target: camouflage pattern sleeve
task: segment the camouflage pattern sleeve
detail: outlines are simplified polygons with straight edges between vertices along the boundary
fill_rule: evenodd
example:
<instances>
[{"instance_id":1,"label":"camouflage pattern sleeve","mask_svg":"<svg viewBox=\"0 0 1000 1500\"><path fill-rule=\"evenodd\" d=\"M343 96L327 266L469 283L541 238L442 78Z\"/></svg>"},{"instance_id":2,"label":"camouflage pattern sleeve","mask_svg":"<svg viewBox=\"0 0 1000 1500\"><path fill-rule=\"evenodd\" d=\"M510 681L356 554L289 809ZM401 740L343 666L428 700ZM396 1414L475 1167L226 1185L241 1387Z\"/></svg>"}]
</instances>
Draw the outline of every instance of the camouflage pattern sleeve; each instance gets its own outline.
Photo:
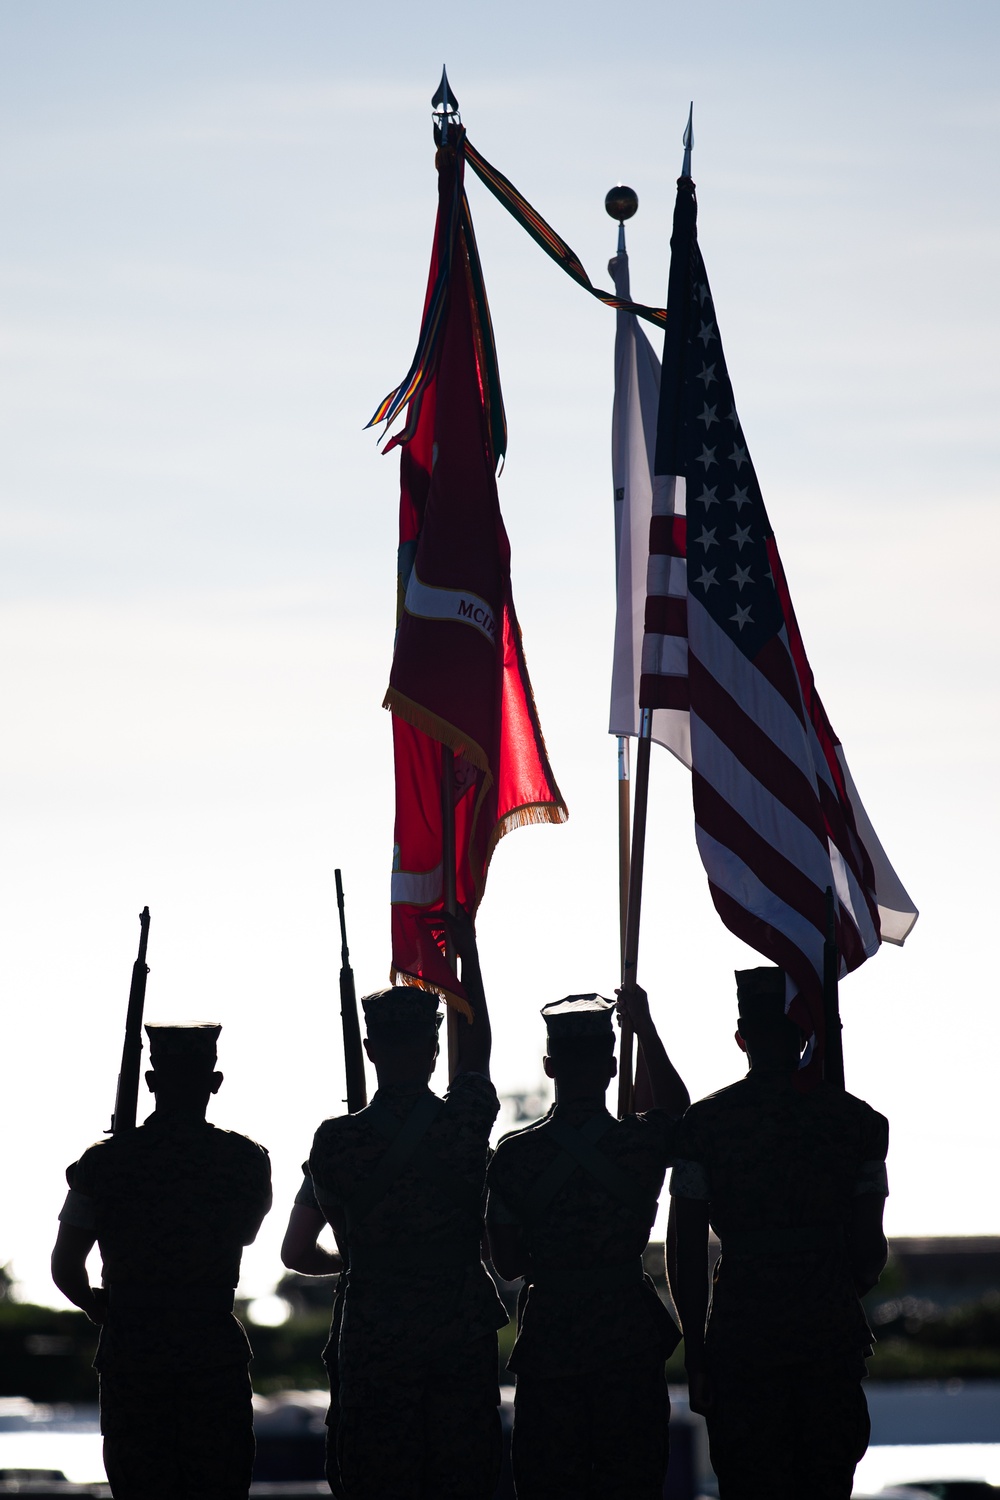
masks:
<instances>
[{"instance_id":1,"label":"camouflage pattern sleeve","mask_svg":"<svg viewBox=\"0 0 1000 1500\"><path fill-rule=\"evenodd\" d=\"M866 1105L861 1132L861 1159L854 1187L854 1195L871 1193L886 1197L889 1193L886 1166L889 1138L889 1124L886 1118Z\"/></svg>"},{"instance_id":2,"label":"camouflage pattern sleeve","mask_svg":"<svg viewBox=\"0 0 1000 1500\"><path fill-rule=\"evenodd\" d=\"M709 1143L700 1127L700 1116L697 1105L693 1105L677 1125L674 1146L674 1157L670 1180L670 1195L676 1197L705 1201L711 1200L710 1175L710 1152Z\"/></svg>"},{"instance_id":3,"label":"camouflage pattern sleeve","mask_svg":"<svg viewBox=\"0 0 1000 1500\"><path fill-rule=\"evenodd\" d=\"M322 1213L317 1199L308 1161L302 1164L303 1180L294 1200L295 1205L308 1208L317 1213Z\"/></svg>"},{"instance_id":4,"label":"camouflage pattern sleeve","mask_svg":"<svg viewBox=\"0 0 1000 1500\"><path fill-rule=\"evenodd\" d=\"M98 1189L100 1164L105 1143L99 1142L87 1149L79 1159L67 1168L66 1179L68 1187L72 1190L92 1198L97 1195Z\"/></svg>"},{"instance_id":5,"label":"camouflage pattern sleeve","mask_svg":"<svg viewBox=\"0 0 1000 1500\"><path fill-rule=\"evenodd\" d=\"M58 1221L62 1224L96 1233L96 1205L93 1199L70 1188L58 1215Z\"/></svg>"},{"instance_id":6,"label":"camouflage pattern sleeve","mask_svg":"<svg viewBox=\"0 0 1000 1500\"><path fill-rule=\"evenodd\" d=\"M705 1166L700 1162L685 1158L677 1158L674 1163L671 1172L669 1192L671 1196L681 1198L707 1202L711 1200L711 1192L709 1176Z\"/></svg>"},{"instance_id":7,"label":"camouflage pattern sleeve","mask_svg":"<svg viewBox=\"0 0 1000 1500\"><path fill-rule=\"evenodd\" d=\"M638 1136L646 1149L652 1148L662 1156L664 1171L676 1157L678 1136L680 1121L665 1111L657 1109L651 1109L633 1117Z\"/></svg>"},{"instance_id":8,"label":"camouflage pattern sleeve","mask_svg":"<svg viewBox=\"0 0 1000 1500\"><path fill-rule=\"evenodd\" d=\"M505 1150L505 1142L511 1137L505 1137L498 1145L491 1158L486 1172L487 1204L487 1223L492 1222L505 1225L518 1225L522 1221L503 1196L509 1152Z\"/></svg>"},{"instance_id":9,"label":"camouflage pattern sleeve","mask_svg":"<svg viewBox=\"0 0 1000 1500\"><path fill-rule=\"evenodd\" d=\"M452 1080L444 1097L446 1110L456 1112L465 1130L471 1132L482 1131L487 1139L500 1110L499 1099L493 1084L484 1074L472 1072L460 1072Z\"/></svg>"},{"instance_id":10,"label":"camouflage pattern sleeve","mask_svg":"<svg viewBox=\"0 0 1000 1500\"><path fill-rule=\"evenodd\" d=\"M264 1219L273 1204L269 1153L264 1147L246 1137L239 1136L233 1133L233 1140L243 1143L240 1179L238 1188L243 1207L241 1238L244 1245L253 1243Z\"/></svg>"},{"instance_id":11,"label":"camouflage pattern sleeve","mask_svg":"<svg viewBox=\"0 0 1000 1500\"><path fill-rule=\"evenodd\" d=\"M93 1185L85 1168L81 1172L81 1159L68 1167L65 1174L68 1187L68 1191L58 1217L59 1222L67 1225L96 1233L96 1204L93 1192Z\"/></svg>"}]
</instances>

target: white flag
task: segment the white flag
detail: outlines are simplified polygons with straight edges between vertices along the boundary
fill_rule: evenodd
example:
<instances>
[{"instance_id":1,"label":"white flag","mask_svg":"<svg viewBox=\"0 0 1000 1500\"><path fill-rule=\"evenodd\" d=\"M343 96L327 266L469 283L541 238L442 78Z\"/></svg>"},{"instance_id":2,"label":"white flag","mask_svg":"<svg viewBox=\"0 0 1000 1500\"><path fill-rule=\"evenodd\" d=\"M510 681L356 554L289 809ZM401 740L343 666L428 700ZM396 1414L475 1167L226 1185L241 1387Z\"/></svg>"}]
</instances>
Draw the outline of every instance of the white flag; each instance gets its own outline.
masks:
<instances>
[{"instance_id":1,"label":"white flag","mask_svg":"<svg viewBox=\"0 0 1000 1500\"><path fill-rule=\"evenodd\" d=\"M609 732L619 736L638 736L640 711L638 705L646 601L650 522L653 508L653 477L660 384L660 363L636 316L620 310L616 313L615 386L612 432L612 454L617 587L617 602ZM690 733L687 713L657 708L653 713L652 737L690 766ZM608 263L618 297L631 299L627 252L623 250Z\"/></svg>"}]
</instances>

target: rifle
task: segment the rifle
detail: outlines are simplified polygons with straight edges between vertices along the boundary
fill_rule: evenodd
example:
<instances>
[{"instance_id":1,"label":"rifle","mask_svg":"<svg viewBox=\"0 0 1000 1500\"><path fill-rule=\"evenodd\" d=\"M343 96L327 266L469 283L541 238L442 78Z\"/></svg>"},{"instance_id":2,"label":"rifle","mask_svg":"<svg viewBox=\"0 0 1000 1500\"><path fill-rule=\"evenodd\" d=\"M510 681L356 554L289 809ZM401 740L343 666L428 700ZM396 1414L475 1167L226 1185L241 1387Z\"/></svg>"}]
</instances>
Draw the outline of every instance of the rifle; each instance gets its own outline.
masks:
<instances>
[{"instance_id":1,"label":"rifle","mask_svg":"<svg viewBox=\"0 0 1000 1500\"><path fill-rule=\"evenodd\" d=\"M340 977L341 1015L343 1030L348 1111L353 1114L365 1108L367 1104L367 1091L356 994L353 971L350 965L346 926L343 885L340 869L335 869L335 880L341 935L341 962Z\"/></svg>"},{"instance_id":2,"label":"rifle","mask_svg":"<svg viewBox=\"0 0 1000 1500\"><path fill-rule=\"evenodd\" d=\"M142 1046L142 1023L147 975L146 955L150 920L148 905L140 914L140 937L137 957L132 970L123 1050L110 1133L116 1135L135 1128L137 1109Z\"/></svg>"}]
</instances>

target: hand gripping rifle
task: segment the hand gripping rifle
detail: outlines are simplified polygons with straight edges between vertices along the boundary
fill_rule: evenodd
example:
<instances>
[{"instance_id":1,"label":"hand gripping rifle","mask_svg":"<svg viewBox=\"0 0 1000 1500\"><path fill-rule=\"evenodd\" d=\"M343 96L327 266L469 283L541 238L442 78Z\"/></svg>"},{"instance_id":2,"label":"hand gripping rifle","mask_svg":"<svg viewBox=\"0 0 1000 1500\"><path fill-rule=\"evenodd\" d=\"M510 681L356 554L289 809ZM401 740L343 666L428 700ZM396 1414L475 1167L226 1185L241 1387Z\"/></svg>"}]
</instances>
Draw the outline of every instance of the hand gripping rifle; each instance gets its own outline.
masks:
<instances>
[{"instance_id":1,"label":"hand gripping rifle","mask_svg":"<svg viewBox=\"0 0 1000 1500\"><path fill-rule=\"evenodd\" d=\"M335 869L335 878L341 937L341 961L340 977L341 1015L343 1031L348 1112L354 1114L367 1106L367 1091L356 994L353 971L350 965L346 927L343 885L340 869Z\"/></svg>"},{"instance_id":2,"label":"hand gripping rifle","mask_svg":"<svg viewBox=\"0 0 1000 1500\"><path fill-rule=\"evenodd\" d=\"M110 1134L115 1135L135 1128L138 1098L142 1045L142 1024L147 974L146 956L150 919L148 905L140 914L140 936L138 952L132 971L122 1058Z\"/></svg>"}]
</instances>

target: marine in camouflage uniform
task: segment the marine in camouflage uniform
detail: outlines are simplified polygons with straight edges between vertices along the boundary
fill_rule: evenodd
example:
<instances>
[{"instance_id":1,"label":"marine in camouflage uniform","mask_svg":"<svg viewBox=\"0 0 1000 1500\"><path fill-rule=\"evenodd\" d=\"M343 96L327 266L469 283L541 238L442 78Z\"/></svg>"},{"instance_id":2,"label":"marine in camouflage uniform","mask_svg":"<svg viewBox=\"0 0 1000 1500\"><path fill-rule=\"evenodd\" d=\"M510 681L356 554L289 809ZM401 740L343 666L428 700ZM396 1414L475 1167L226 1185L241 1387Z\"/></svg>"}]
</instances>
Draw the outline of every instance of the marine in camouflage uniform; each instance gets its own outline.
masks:
<instances>
[{"instance_id":1,"label":"marine in camouflage uniform","mask_svg":"<svg viewBox=\"0 0 1000 1500\"><path fill-rule=\"evenodd\" d=\"M688 1102L686 1090L669 1062L653 1026L643 991L628 991L622 999L639 1038L656 1108L616 1120L607 1112L604 1095L615 1070L611 1016L615 1004L598 996L573 996L543 1008L549 1039L544 1069L556 1082L556 1105L542 1121L501 1140L488 1170L488 1226L495 1267L508 1280L523 1274L518 1336L507 1367L517 1376L512 1461L518 1500L660 1500L667 1465L669 1405L663 1363L679 1341L679 1332L641 1265L665 1172L673 1154L677 1119Z\"/></svg>"},{"instance_id":2,"label":"marine in camouflage uniform","mask_svg":"<svg viewBox=\"0 0 1000 1500\"><path fill-rule=\"evenodd\" d=\"M427 1083L437 1055L437 997L415 987L387 989L362 1000L367 1029L365 1047L378 1072L379 1088L365 1110L325 1121L316 1132L308 1166L318 1208L333 1227L345 1264L338 1317L326 1352L336 1403L329 1422L336 1435L338 1470L329 1474L333 1491L353 1500L491 1500L496 1486L501 1448L496 1330L508 1319L481 1257L484 1181L490 1132L500 1105L488 1075L490 1035L471 924L459 917L453 933L463 961L463 983L474 1005L474 1023L459 1020L459 1069L442 1099L432 1093ZM303 1192L295 1205L282 1253L287 1266L313 1275L333 1269L332 1260L314 1260L315 1237L321 1227Z\"/></svg>"},{"instance_id":3,"label":"marine in camouflage uniform","mask_svg":"<svg viewBox=\"0 0 1000 1500\"><path fill-rule=\"evenodd\" d=\"M143 1125L91 1146L67 1171L69 1192L60 1215L60 1232L53 1255L53 1276L62 1291L102 1326L97 1356L105 1465L115 1500L246 1500L254 1455L248 1340L232 1311L243 1246L253 1241L272 1200L267 1152L248 1137L214 1127L203 1118L208 1099L223 1081L215 1069L217 1025L174 1027L148 1025L152 1071L146 1075L158 1106ZM96 1239L103 1259L103 1291L89 1288L84 1264Z\"/></svg>"},{"instance_id":4,"label":"marine in camouflage uniform","mask_svg":"<svg viewBox=\"0 0 1000 1500\"><path fill-rule=\"evenodd\" d=\"M740 1018L737 1039L752 1058L747 1078L693 1105L682 1120L671 1184L678 1225L678 1284L675 1291L683 1325L692 1407L707 1417L712 1459L725 1500L849 1500L856 1463L866 1450L870 1428L862 1385L872 1338L858 1297L876 1284L887 1253L880 1222L885 1193L888 1122L866 1103L827 1083L803 1094L794 1087L801 1036L784 1014L785 977L781 970L765 968L737 973ZM715 1269L708 1324L706 1260L709 1223L721 1239L722 1255Z\"/></svg>"}]
</instances>

